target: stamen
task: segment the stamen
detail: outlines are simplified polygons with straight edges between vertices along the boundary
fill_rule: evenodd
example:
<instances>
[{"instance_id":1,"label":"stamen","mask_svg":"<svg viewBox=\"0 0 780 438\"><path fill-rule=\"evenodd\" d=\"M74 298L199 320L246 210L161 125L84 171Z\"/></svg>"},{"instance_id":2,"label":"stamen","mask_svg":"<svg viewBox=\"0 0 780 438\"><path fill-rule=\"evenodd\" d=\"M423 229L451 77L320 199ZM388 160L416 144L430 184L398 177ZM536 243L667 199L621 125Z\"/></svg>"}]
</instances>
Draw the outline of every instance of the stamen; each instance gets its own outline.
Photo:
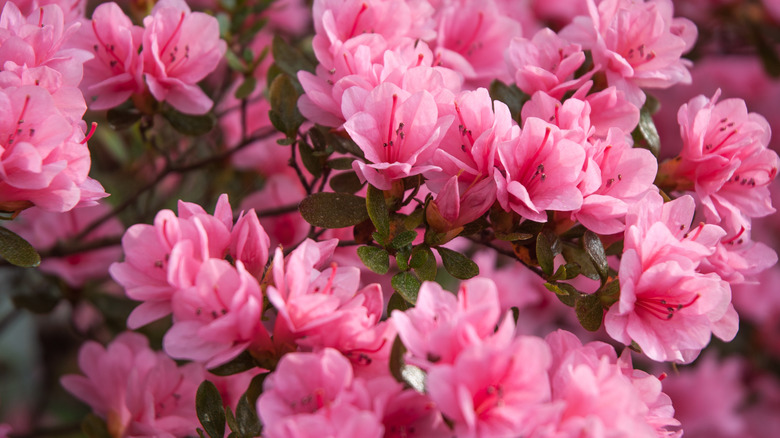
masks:
<instances>
[{"instance_id":1,"label":"stamen","mask_svg":"<svg viewBox=\"0 0 780 438\"><path fill-rule=\"evenodd\" d=\"M469 141L469 147L473 147L474 141L472 134L472 131L467 129L466 124L464 120L458 104L457 102L454 102L456 112L458 116L460 123L459 128L461 136L467 137Z\"/></svg>"},{"instance_id":2,"label":"stamen","mask_svg":"<svg viewBox=\"0 0 780 438\"><path fill-rule=\"evenodd\" d=\"M747 229L743 226L742 225L738 233L734 236L728 239L724 240L721 241L722 244L728 244L732 245L743 235L746 230Z\"/></svg>"},{"instance_id":3,"label":"stamen","mask_svg":"<svg viewBox=\"0 0 780 438\"><path fill-rule=\"evenodd\" d=\"M355 20L352 27L347 39L353 37L357 28L358 22L361 15L368 9L368 5L365 3L363 3L355 18Z\"/></svg>"},{"instance_id":4,"label":"stamen","mask_svg":"<svg viewBox=\"0 0 780 438\"><path fill-rule=\"evenodd\" d=\"M95 132L97 127L97 123L92 121L91 125L90 130L83 140L79 143L81 144L85 144L93 136Z\"/></svg>"}]
</instances>

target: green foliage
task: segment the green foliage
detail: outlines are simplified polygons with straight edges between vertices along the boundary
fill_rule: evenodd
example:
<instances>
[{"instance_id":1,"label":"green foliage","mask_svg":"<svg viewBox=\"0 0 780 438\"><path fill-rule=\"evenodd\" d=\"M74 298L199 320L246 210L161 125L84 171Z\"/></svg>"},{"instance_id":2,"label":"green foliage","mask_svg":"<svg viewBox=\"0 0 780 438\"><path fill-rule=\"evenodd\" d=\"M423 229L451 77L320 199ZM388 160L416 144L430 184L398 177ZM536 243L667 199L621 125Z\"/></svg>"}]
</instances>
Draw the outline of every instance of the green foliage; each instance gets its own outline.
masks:
<instances>
[{"instance_id":1,"label":"green foliage","mask_svg":"<svg viewBox=\"0 0 780 438\"><path fill-rule=\"evenodd\" d=\"M634 146L650 150L656 158L659 156L661 144L660 143L660 138L652 118L652 110L653 100L649 99L640 110L640 119L637 127L632 133L632 137L634 141Z\"/></svg>"},{"instance_id":2,"label":"green foliage","mask_svg":"<svg viewBox=\"0 0 780 438\"><path fill-rule=\"evenodd\" d=\"M167 120L176 131L189 136L200 136L208 133L215 127L216 120L213 114L197 115L191 115L182 113L167 105L162 112L163 117Z\"/></svg>"},{"instance_id":3,"label":"green foliage","mask_svg":"<svg viewBox=\"0 0 780 438\"><path fill-rule=\"evenodd\" d=\"M363 263L372 271L378 274L383 275L387 273L389 269L389 253L383 248L367 246L362 246L357 249L357 253Z\"/></svg>"},{"instance_id":4,"label":"green foliage","mask_svg":"<svg viewBox=\"0 0 780 438\"><path fill-rule=\"evenodd\" d=\"M370 218L381 238L382 242L379 243L384 245L384 241L390 236L390 220L388 211L383 192L371 185L369 185L367 190L366 207Z\"/></svg>"},{"instance_id":5,"label":"green foliage","mask_svg":"<svg viewBox=\"0 0 780 438\"><path fill-rule=\"evenodd\" d=\"M413 249L409 264L410 266L421 281L435 281L437 270L437 263L432 250L428 246L420 245Z\"/></svg>"},{"instance_id":6,"label":"green foliage","mask_svg":"<svg viewBox=\"0 0 780 438\"><path fill-rule=\"evenodd\" d=\"M490 85L489 92L491 99L503 102L509 108L512 118L516 121L520 122L520 115L522 107L530 98L530 96L521 91L515 84L507 85L498 80L494 80Z\"/></svg>"},{"instance_id":7,"label":"green foliage","mask_svg":"<svg viewBox=\"0 0 780 438\"><path fill-rule=\"evenodd\" d=\"M597 331L601 326L603 319L604 310L602 306L600 298L597 294L582 294L577 300L574 307L578 319L583 328L590 331Z\"/></svg>"},{"instance_id":8,"label":"green foliage","mask_svg":"<svg viewBox=\"0 0 780 438\"><path fill-rule=\"evenodd\" d=\"M408 271L396 273L391 279L391 284L394 290L404 298L408 302L414 306L416 302L421 284L414 274Z\"/></svg>"},{"instance_id":9,"label":"green foliage","mask_svg":"<svg viewBox=\"0 0 780 438\"><path fill-rule=\"evenodd\" d=\"M479 267L470 259L464 255L455 251L441 247L436 247L442 259L443 265L446 271L454 277L463 280L471 278L479 274Z\"/></svg>"},{"instance_id":10,"label":"green foliage","mask_svg":"<svg viewBox=\"0 0 780 438\"><path fill-rule=\"evenodd\" d=\"M21 267L36 267L40 264L41 260L40 256L34 248L25 240L17 234L3 227L0 227L0 256L13 265Z\"/></svg>"},{"instance_id":11,"label":"green foliage","mask_svg":"<svg viewBox=\"0 0 780 438\"><path fill-rule=\"evenodd\" d=\"M198 418L206 433L212 438L224 438L226 419L222 399L218 390L212 382L205 380L199 387L196 394L196 409Z\"/></svg>"},{"instance_id":12,"label":"green foliage","mask_svg":"<svg viewBox=\"0 0 780 438\"><path fill-rule=\"evenodd\" d=\"M234 359L220 366L207 370L212 374L220 376L227 376L237 374L257 367L257 364L254 359L248 351L244 351Z\"/></svg>"},{"instance_id":13,"label":"green foliage","mask_svg":"<svg viewBox=\"0 0 780 438\"><path fill-rule=\"evenodd\" d=\"M298 93L289 76L281 74L274 79L269 88L269 102L271 106L269 113L269 118L274 127L291 139L296 138L298 129L304 120L297 107Z\"/></svg>"},{"instance_id":14,"label":"green foliage","mask_svg":"<svg viewBox=\"0 0 780 438\"><path fill-rule=\"evenodd\" d=\"M366 209L366 199L351 194L323 192L310 195L299 203L299 212L306 221L312 225L323 228L341 228L356 225L369 218Z\"/></svg>"},{"instance_id":15,"label":"green foliage","mask_svg":"<svg viewBox=\"0 0 780 438\"><path fill-rule=\"evenodd\" d=\"M608 275L609 269L606 253L600 238L596 234L589 230L584 233L582 239L583 245L585 250L593 262L602 280L605 281Z\"/></svg>"}]
</instances>

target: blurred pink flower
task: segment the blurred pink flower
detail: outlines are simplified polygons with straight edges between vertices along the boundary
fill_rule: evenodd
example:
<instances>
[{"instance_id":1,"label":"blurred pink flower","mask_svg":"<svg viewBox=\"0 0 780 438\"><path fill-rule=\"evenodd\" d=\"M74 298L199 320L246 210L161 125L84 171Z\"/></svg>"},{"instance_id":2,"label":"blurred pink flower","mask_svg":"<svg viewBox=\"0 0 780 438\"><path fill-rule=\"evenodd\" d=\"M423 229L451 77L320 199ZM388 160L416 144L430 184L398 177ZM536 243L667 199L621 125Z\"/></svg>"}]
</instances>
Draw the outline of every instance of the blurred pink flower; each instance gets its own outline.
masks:
<instances>
[{"instance_id":1,"label":"blurred pink flower","mask_svg":"<svg viewBox=\"0 0 780 438\"><path fill-rule=\"evenodd\" d=\"M188 114L204 114L211 109L213 102L196 84L214 70L225 53L228 45L220 37L217 19L202 12L191 12L184 0L161 0L144 20L143 49L143 67L147 84L152 95L159 101L166 101L179 111Z\"/></svg>"},{"instance_id":2,"label":"blurred pink flower","mask_svg":"<svg viewBox=\"0 0 780 438\"><path fill-rule=\"evenodd\" d=\"M106 421L109 432L112 436L163 437L183 436L192 432L199 424L195 412L195 395L198 385L204 380L204 370L198 365L192 363L178 368L175 362L164 354L150 349L147 339L143 335L125 331L106 347L91 341L84 344L79 352L79 365L85 376L69 375L62 377L61 382L64 388L89 405L97 415Z\"/></svg>"}]
</instances>

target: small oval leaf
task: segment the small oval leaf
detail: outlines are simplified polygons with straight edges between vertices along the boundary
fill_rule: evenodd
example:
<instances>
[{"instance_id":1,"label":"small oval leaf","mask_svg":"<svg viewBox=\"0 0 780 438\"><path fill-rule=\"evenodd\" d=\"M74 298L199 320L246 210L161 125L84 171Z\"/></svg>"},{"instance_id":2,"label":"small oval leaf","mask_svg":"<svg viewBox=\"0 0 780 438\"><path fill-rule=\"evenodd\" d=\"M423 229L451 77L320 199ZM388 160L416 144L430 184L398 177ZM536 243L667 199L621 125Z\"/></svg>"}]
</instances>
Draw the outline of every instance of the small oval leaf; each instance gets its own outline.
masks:
<instances>
[{"instance_id":1,"label":"small oval leaf","mask_svg":"<svg viewBox=\"0 0 780 438\"><path fill-rule=\"evenodd\" d=\"M424 245L414 248L409 264L421 281L431 281L435 280L437 269L437 263L434 255L432 251L429 247Z\"/></svg>"},{"instance_id":2,"label":"small oval leaf","mask_svg":"<svg viewBox=\"0 0 780 438\"><path fill-rule=\"evenodd\" d=\"M593 262L601 278L606 279L609 268L606 253L600 238L596 234L589 230L587 230L583 236L583 245L585 250L588 254Z\"/></svg>"},{"instance_id":3,"label":"small oval leaf","mask_svg":"<svg viewBox=\"0 0 780 438\"><path fill-rule=\"evenodd\" d=\"M372 271L378 274L383 275L387 273L389 269L389 255L386 249L368 246L358 247L357 251L358 255L363 263Z\"/></svg>"},{"instance_id":4,"label":"small oval leaf","mask_svg":"<svg viewBox=\"0 0 780 438\"><path fill-rule=\"evenodd\" d=\"M162 113L163 117L168 121L175 130L183 134L191 136L200 136L209 133L215 125L215 119L212 114L198 115L191 115L182 113L172 108L168 107Z\"/></svg>"},{"instance_id":5,"label":"small oval leaf","mask_svg":"<svg viewBox=\"0 0 780 438\"><path fill-rule=\"evenodd\" d=\"M374 224L375 228L379 232L381 236L386 238L389 234L390 226L389 214L385 200L383 191L369 184L367 191L366 205L369 216Z\"/></svg>"},{"instance_id":6,"label":"small oval leaf","mask_svg":"<svg viewBox=\"0 0 780 438\"><path fill-rule=\"evenodd\" d=\"M226 418L221 396L217 388L211 381L205 380L199 387L196 394L196 409L198 418L206 433L212 438L224 438Z\"/></svg>"},{"instance_id":7,"label":"small oval leaf","mask_svg":"<svg viewBox=\"0 0 780 438\"><path fill-rule=\"evenodd\" d=\"M603 309L600 298L597 294L582 294L577 300L574 307L578 319L583 328L589 331L597 331L601 326L603 318Z\"/></svg>"},{"instance_id":8,"label":"small oval leaf","mask_svg":"<svg viewBox=\"0 0 780 438\"><path fill-rule=\"evenodd\" d=\"M477 264L462 254L446 248L438 247L437 250L441 256L444 267L446 271L456 278L463 280L471 278L479 274L479 268Z\"/></svg>"},{"instance_id":9,"label":"small oval leaf","mask_svg":"<svg viewBox=\"0 0 780 438\"><path fill-rule=\"evenodd\" d=\"M22 267L36 267L40 264L41 260L40 256L34 248L25 240L20 236L6 228L0 227L0 256L11 264Z\"/></svg>"},{"instance_id":10,"label":"small oval leaf","mask_svg":"<svg viewBox=\"0 0 780 438\"><path fill-rule=\"evenodd\" d=\"M415 304L421 284L417 278L409 271L400 272L393 276L391 280L391 284L394 290L400 294L406 301L412 304Z\"/></svg>"},{"instance_id":11,"label":"small oval leaf","mask_svg":"<svg viewBox=\"0 0 780 438\"><path fill-rule=\"evenodd\" d=\"M220 366L207 370L211 373L220 376L227 376L240 373L258 367L254 359L248 351L244 351L234 359Z\"/></svg>"},{"instance_id":12,"label":"small oval leaf","mask_svg":"<svg viewBox=\"0 0 780 438\"><path fill-rule=\"evenodd\" d=\"M341 228L356 225L368 219L368 213L366 209L366 199L351 194L323 192L313 194L304 199L299 205L299 211L305 220L312 225L323 228Z\"/></svg>"}]
</instances>

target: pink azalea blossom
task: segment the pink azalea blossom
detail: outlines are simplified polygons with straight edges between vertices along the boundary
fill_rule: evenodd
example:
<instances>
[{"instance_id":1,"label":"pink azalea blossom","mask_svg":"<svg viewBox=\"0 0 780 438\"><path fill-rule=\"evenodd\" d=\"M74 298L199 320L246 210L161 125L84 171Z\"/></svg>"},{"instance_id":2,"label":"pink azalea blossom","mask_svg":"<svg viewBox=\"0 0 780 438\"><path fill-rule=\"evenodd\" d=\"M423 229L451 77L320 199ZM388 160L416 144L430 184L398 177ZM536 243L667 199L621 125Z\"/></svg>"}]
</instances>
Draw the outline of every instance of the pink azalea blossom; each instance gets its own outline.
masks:
<instances>
[{"instance_id":1,"label":"pink azalea blossom","mask_svg":"<svg viewBox=\"0 0 780 438\"><path fill-rule=\"evenodd\" d=\"M412 94L391 83L382 83L370 92L353 86L345 92L342 110L347 120L343 127L364 153L368 164L356 159L353 163L353 167L361 179L383 190L389 189L393 181L418 174L436 168L427 163L453 119L450 115L440 116L433 96L425 90Z\"/></svg>"},{"instance_id":2,"label":"pink azalea blossom","mask_svg":"<svg viewBox=\"0 0 780 438\"><path fill-rule=\"evenodd\" d=\"M81 87L88 100L91 109L100 110L112 108L122 103L135 93L144 92L143 74L143 58L139 56L144 30L139 26L135 26L116 3L101 3L93 13L91 21L83 23L71 44L93 54L94 58L84 63L84 76Z\"/></svg>"},{"instance_id":3,"label":"pink azalea blossom","mask_svg":"<svg viewBox=\"0 0 780 438\"><path fill-rule=\"evenodd\" d=\"M222 259L208 259L201 264L194 282L193 286L179 291L172 297L173 325L166 334L163 343L166 353L177 359L188 359L206 363L206 367L211 368L222 364L232 359L255 342L266 346L269 342L267 331L260 322L263 311L263 296L257 279L248 273L240 261L236 261L236 267Z\"/></svg>"},{"instance_id":4,"label":"pink azalea blossom","mask_svg":"<svg viewBox=\"0 0 780 438\"><path fill-rule=\"evenodd\" d=\"M53 4L58 5L63 12L66 23L72 23L84 17L86 6L86 0L15 0L11 1L7 0L1 0L0 6L3 6L7 3L14 3L24 16L30 16L34 11L42 6Z\"/></svg>"},{"instance_id":5,"label":"pink azalea blossom","mask_svg":"<svg viewBox=\"0 0 780 438\"><path fill-rule=\"evenodd\" d=\"M589 78L592 74L587 74L575 79L573 74L585 62L585 55L580 46L572 43L560 37L548 27L537 32L531 40L517 36L512 40L506 52L506 57L515 82L520 90L529 95L542 91L557 99L561 99L566 92L577 88Z\"/></svg>"},{"instance_id":6,"label":"pink azalea blossom","mask_svg":"<svg viewBox=\"0 0 780 438\"><path fill-rule=\"evenodd\" d=\"M136 224L128 229L122 239L122 244L125 255L125 262L112 264L109 271L114 280L124 287L129 298L143 301L131 314L127 322L130 328L140 327L170 313L173 294L180 289L194 285L200 264L212 257L221 259L226 253L230 245L232 222L232 215L226 196L222 196L217 204L214 217L197 205L180 201L178 218L171 210L163 210L156 215L154 225Z\"/></svg>"},{"instance_id":7,"label":"pink azalea blossom","mask_svg":"<svg viewBox=\"0 0 780 438\"><path fill-rule=\"evenodd\" d=\"M611 306L605 317L605 326L610 336L626 344L636 342L648 357L657 361L691 362L708 343L712 333L724 340L731 340L736 334L738 326L737 315L731 304L731 291L729 285L715 274L702 274L696 270L702 258L712 254L714 247L724 232L718 226L702 224L691 231L690 225L693 215L694 204L690 197L683 197L661 206L660 195L651 192L643 202L649 207L633 216L629 214L625 236L625 246L619 270L621 292L619 302Z\"/></svg>"},{"instance_id":8,"label":"pink azalea blossom","mask_svg":"<svg viewBox=\"0 0 780 438\"><path fill-rule=\"evenodd\" d=\"M474 344L460 353L452 364L448 363L435 364L429 369L426 385L426 391L441 410L443 414L454 423L454 431L458 437L487 437L522 436L531 431L537 415L550 399L550 385L547 371L551 360L549 348L540 338L519 337L507 345Z\"/></svg>"},{"instance_id":9,"label":"pink azalea blossom","mask_svg":"<svg viewBox=\"0 0 780 438\"><path fill-rule=\"evenodd\" d=\"M354 378L350 362L335 350L325 349L318 353L290 353L283 356L276 369L265 381L263 391L257 403L258 414L264 425L264 435L271 437L312 437L317 436L350 437L354 436L381 437L383 428L376 413L371 411L362 382Z\"/></svg>"},{"instance_id":10,"label":"pink azalea blossom","mask_svg":"<svg viewBox=\"0 0 780 438\"><path fill-rule=\"evenodd\" d=\"M435 18L437 25L437 34L433 49L441 64L462 74L468 83L474 86L488 86L493 79L499 79L508 83L511 77L504 62L503 51L513 37L522 35L519 23L501 12L493 0L477 2L462 0L444 1L437 11Z\"/></svg>"},{"instance_id":11,"label":"pink azalea blossom","mask_svg":"<svg viewBox=\"0 0 780 438\"><path fill-rule=\"evenodd\" d=\"M195 412L195 395L198 385L204 380L204 369L193 363L178 368L175 362L164 354L150 349L146 338L142 335L130 332L121 333L107 348L92 341L85 343L79 352L79 365L84 375L66 375L60 381L67 390L90 406L96 414L106 422L109 432L112 436L165 437L183 436L192 432L199 425Z\"/></svg>"},{"instance_id":12,"label":"pink azalea blossom","mask_svg":"<svg viewBox=\"0 0 780 438\"><path fill-rule=\"evenodd\" d=\"M444 290L435 282L426 282L421 286L415 307L404 312L392 311L392 320L400 338L409 352L408 362L426 369L437 363L453 364L462 351L473 345L489 342L504 346L510 342L514 327L512 319L505 316L501 321L502 314L495 283L485 278L475 278L462 283L456 296Z\"/></svg>"},{"instance_id":13,"label":"pink azalea blossom","mask_svg":"<svg viewBox=\"0 0 780 438\"><path fill-rule=\"evenodd\" d=\"M95 206L75 209L61 213L49 212L36 208L31 208L22 212L8 227L27 240L39 251L49 250L59 242L64 242L77 236L94 221L110 211L109 206L102 204ZM121 258L121 247L115 245L60 257L44 257L40 266L41 271L59 276L69 285L76 288L82 287L88 280L104 278L110 265ZM102 238L110 238L120 236L125 229L117 218L113 217L85 236L82 242L93 242Z\"/></svg>"},{"instance_id":14,"label":"pink azalea blossom","mask_svg":"<svg viewBox=\"0 0 780 438\"><path fill-rule=\"evenodd\" d=\"M539 222L547 222L546 210L571 211L580 208L582 204L582 195L577 186L582 178L583 163L586 157L582 146L564 137L564 133L559 128L533 117L526 120L520 136L499 145L498 152L503 172L494 174L498 188L497 198L502 208L507 211L514 211L528 219Z\"/></svg>"},{"instance_id":15,"label":"pink azalea blossom","mask_svg":"<svg viewBox=\"0 0 780 438\"><path fill-rule=\"evenodd\" d=\"M682 18L673 18L673 5L671 0L634 1L630 0L588 0L589 16L576 17L571 24L560 32L561 37L592 51L595 64L604 68L608 82L624 92L628 100L640 108L646 99L640 88L667 88L678 83L691 83L689 68L691 62L681 59L681 55L692 49L697 33L695 25L689 20Z\"/></svg>"},{"instance_id":16,"label":"pink azalea blossom","mask_svg":"<svg viewBox=\"0 0 780 438\"><path fill-rule=\"evenodd\" d=\"M166 101L179 111L188 114L204 114L211 109L213 102L196 84L214 70L227 49L226 42L220 39L217 19L201 12L191 12L184 0L163 0L156 4L151 14L144 19L143 48L143 68L147 84L152 95L159 101Z\"/></svg>"},{"instance_id":17,"label":"pink azalea blossom","mask_svg":"<svg viewBox=\"0 0 780 438\"><path fill-rule=\"evenodd\" d=\"M779 159L777 153L767 148L770 136L770 129L765 118L755 113L748 113L744 101L740 99L728 99L718 103L719 91L710 99L700 95L680 108L678 116L683 143L683 149L678 159L667 165L672 168L673 176L681 179L680 188L685 189L691 188L689 180L704 207L705 218L714 223L721 223L732 237L750 229L750 219L769 215L775 211L771 204L768 185L776 177Z\"/></svg>"},{"instance_id":18,"label":"pink azalea blossom","mask_svg":"<svg viewBox=\"0 0 780 438\"><path fill-rule=\"evenodd\" d=\"M90 158L84 134L80 127L73 125L56 107L51 95L43 87L24 86L0 89L0 138L4 139L0 146L0 209L10 210L2 205L29 202L47 210L60 212L72 209L84 198L94 200L105 196L99 184L95 183L97 194L84 189L92 186L93 180L89 179Z\"/></svg>"}]
</instances>

